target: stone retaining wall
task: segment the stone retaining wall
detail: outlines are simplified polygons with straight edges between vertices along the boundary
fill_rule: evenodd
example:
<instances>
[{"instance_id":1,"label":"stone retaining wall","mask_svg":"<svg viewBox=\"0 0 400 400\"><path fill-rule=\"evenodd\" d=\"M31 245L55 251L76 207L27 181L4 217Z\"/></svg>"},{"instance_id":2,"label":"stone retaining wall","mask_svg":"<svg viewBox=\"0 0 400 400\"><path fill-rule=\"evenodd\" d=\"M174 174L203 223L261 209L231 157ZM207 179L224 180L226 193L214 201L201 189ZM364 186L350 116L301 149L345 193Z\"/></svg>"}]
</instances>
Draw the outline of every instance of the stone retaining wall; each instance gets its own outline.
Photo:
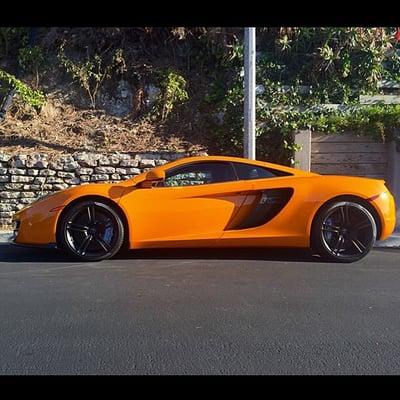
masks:
<instances>
[{"instance_id":1,"label":"stone retaining wall","mask_svg":"<svg viewBox=\"0 0 400 400\"><path fill-rule=\"evenodd\" d=\"M0 152L0 227L8 227L11 223L13 214L42 195L52 193L73 186L97 182L110 182L128 179L152 168L175 159L197 154L164 152L156 153L116 153L108 154L86 153L77 153L70 155L55 156L39 153L13 156Z\"/></svg>"}]
</instances>

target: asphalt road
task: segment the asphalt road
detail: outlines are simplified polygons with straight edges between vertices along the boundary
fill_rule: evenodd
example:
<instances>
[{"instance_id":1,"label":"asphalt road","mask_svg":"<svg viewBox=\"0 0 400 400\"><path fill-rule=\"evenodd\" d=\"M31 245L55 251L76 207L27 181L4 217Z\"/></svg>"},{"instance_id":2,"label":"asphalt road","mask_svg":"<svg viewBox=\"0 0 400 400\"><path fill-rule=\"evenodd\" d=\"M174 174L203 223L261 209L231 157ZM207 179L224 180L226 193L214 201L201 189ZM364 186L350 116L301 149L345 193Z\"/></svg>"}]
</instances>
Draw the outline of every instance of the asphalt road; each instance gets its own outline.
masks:
<instances>
[{"instance_id":1,"label":"asphalt road","mask_svg":"<svg viewBox=\"0 0 400 400\"><path fill-rule=\"evenodd\" d=\"M351 264L324 263L305 252L290 250L188 250L138 251L118 259L97 263L81 263L72 261L57 252L23 248L0 244L0 374L400 374L400 249L376 249L364 260Z\"/></svg>"}]
</instances>

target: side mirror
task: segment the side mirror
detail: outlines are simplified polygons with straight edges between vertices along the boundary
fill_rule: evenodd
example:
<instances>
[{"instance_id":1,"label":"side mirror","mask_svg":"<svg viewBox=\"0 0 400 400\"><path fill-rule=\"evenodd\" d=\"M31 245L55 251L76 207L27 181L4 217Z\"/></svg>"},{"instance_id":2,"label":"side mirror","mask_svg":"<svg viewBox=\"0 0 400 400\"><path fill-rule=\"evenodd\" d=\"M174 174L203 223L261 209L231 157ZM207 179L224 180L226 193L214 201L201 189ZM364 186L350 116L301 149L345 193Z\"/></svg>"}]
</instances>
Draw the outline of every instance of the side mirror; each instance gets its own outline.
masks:
<instances>
[{"instance_id":1,"label":"side mirror","mask_svg":"<svg viewBox=\"0 0 400 400\"><path fill-rule=\"evenodd\" d=\"M151 170L146 173L144 181L140 182L139 186L142 188L150 188L154 182L164 180L165 178L165 172L156 168L156 169Z\"/></svg>"},{"instance_id":2,"label":"side mirror","mask_svg":"<svg viewBox=\"0 0 400 400\"><path fill-rule=\"evenodd\" d=\"M165 178L165 172L162 170L157 169L153 169L153 170L148 171L146 175L146 181L157 181L164 180Z\"/></svg>"}]
</instances>

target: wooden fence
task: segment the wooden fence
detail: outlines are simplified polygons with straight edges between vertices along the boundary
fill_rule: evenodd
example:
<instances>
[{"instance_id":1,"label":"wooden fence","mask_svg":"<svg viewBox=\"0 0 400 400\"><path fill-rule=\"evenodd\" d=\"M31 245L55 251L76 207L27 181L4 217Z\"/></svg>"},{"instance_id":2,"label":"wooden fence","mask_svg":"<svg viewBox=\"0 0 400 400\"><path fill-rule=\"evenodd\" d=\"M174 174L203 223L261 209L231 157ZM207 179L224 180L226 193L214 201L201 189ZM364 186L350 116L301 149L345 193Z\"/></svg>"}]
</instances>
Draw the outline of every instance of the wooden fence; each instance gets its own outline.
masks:
<instances>
[{"instance_id":1,"label":"wooden fence","mask_svg":"<svg viewBox=\"0 0 400 400\"><path fill-rule=\"evenodd\" d=\"M301 145L302 149L296 153L295 160L298 168L322 174L350 175L383 179L387 179L389 171L389 161L388 153L390 152L389 145L385 143L378 143L367 137L350 134L333 134L335 135L312 133L309 131L301 131L296 134L295 142Z\"/></svg>"},{"instance_id":2,"label":"wooden fence","mask_svg":"<svg viewBox=\"0 0 400 400\"><path fill-rule=\"evenodd\" d=\"M367 137L359 136L348 134L333 135L313 134L311 137L311 170L318 173L325 174L350 175L383 179L387 179L388 173L388 148L386 143L378 143Z\"/></svg>"}]
</instances>

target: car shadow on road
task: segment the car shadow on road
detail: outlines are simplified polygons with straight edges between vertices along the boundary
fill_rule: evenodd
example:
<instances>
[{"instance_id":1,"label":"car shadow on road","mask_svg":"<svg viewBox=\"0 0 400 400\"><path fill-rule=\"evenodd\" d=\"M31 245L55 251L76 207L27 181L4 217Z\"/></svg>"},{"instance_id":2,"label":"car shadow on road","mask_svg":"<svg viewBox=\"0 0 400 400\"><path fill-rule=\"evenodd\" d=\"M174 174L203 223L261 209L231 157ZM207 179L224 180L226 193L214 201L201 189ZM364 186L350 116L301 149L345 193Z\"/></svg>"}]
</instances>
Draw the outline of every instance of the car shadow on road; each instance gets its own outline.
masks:
<instances>
[{"instance_id":1,"label":"car shadow on road","mask_svg":"<svg viewBox=\"0 0 400 400\"><path fill-rule=\"evenodd\" d=\"M277 261L300 262L321 262L321 258L317 255L312 254L310 250L306 249L286 248L208 248L204 249L198 248L188 248L186 249L142 249L125 253L117 256L116 258L131 259L188 259L211 260L254 260Z\"/></svg>"},{"instance_id":2,"label":"car shadow on road","mask_svg":"<svg viewBox=\"0 0 400 400\"><path fill-rule=\"evenodd\" d=\"M299 262L321 262L321 258L317 255L313 255L311 251L306 249L284 248L214 248L201 248L188 249L144 249L129 251L125 251L117 255L113 260L168 259L187 259L210 260L255 260L276 261ZM16 246L7 244L0 244L0 262L17 263L44 262L44 263L57 262L83 262L70 257L61 251L53 249L32 248Z\"/></svg>"}]
</instances>

